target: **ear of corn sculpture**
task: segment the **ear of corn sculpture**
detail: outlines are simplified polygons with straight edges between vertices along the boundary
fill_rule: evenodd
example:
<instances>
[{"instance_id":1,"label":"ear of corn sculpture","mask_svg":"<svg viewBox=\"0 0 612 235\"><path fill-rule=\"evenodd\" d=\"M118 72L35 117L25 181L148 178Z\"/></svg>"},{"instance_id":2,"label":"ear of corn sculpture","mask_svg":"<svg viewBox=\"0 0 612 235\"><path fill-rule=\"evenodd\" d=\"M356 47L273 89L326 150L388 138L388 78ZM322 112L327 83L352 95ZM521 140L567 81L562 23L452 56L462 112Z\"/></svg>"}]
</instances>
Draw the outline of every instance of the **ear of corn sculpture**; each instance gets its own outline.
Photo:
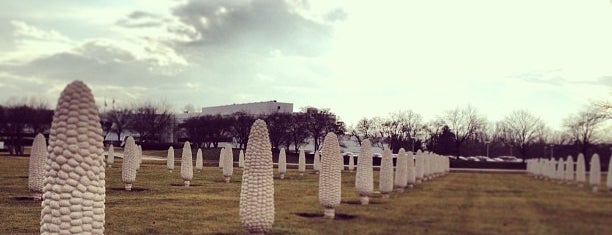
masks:
<instances>
[{"instance_id":1,"label":"ear of corn sculpture","mask_svg":"<svg viewBox=\"0 0 612 235\"><path fill-rule=\"evenodd\" d=\"M129 136L126 140L124 148L124 153L122 169L122 180L124 184L127 191L130 191L134 182L135 182L137 171L136 172L137 162L137 147L134 140L132 136Z\"/></svg>"},{"instance_id":2,"label":"ear of corn sculpture","mask_svg":"<svg viewBox=\"0 0 612 235\"><path fill-rule=\"evenodd\" d=\"M267 127L263 120L259 119L254 122L251 128L248 140L245 156L245 165L242 178L240 196L239 214L242 227L251 234L262 234L270 231L274 221L274 196L273 165L271 147Z\"/></svg>"},{"instance_id":3,"label":"ear of corn sculpture","mask_svg":"<svg viewBox=\"0 0 612 235\"><path fill-rule=\"evenodd\" d=\"M607 174L607 187L608 191L612 191L612 154L609 159L609 162Z\"/></svg>"},{"instance_id":4,"label":"ear of corn sculpture","mask_svg":"<svg viewBox=\"0 0 612 235\"><path fill-rule=\"evenodd\" d=\"M219 161L218 165L219 169L222 169L224 165L224 158L227 152L226 153L226 149L227 148L223 147L220 152L219 157Z\"/></svg>"},{"instance_id":5,"label":"ear of corn sculpture","mask_svg":"<svg viewBox=\"0 0 612 235\"><path fill-rule=\"evenodd\" d=\"M407 155L407 184L409 188L413 188L416 183L416 172L415 161L413 152L408 152Z\"/></svg>"},{"instance_id":6,"label":"ear of corn sculpture","mask_svg":"<svg viewBox=\"0 0 612 235\"><path fill-rule=\"evenodd\" d=\"M373 168L372 157L371 144L369 139L365 139L362 143L357 161L357 168L355 186L362 205L366 205L369 204L369 197L373 191Z\"/></svg>"},{"instance_id":7,"label":"ear of corn sculpture","mask_svg":"<svg viewBox=\"0 0 612 235\"><path fill-rule=\"evenodd\" d=\"M589 182L592 188L592 192L597 192L600 184L601 184L601 171L599 155L597 154L593 154L592 158L591 156L589 178L590 178Z\"/></svg>"},{"instance_id":8,"label":"ear of corn sculpture","mask_svg":"<svg viewBox=\"0 0 612 235\"><path fill-rule=\"evenodd\" d=\"M300 149L299 153L298 162L298 169L300 176L304 176L303 175L306 170L306 164L305 153L303 149Z\"/></svg>"},{"instance_id":9,"label":"ear of corn sculpture","mask_svg":"<svg viewBox=\"0 0 612 235\"><path fill-rule=\"evenodd\" d=\"M315 151L314 155L313 164L313 169L317 175L318 173L319 175L320 167L321 169L320 162L320 156L318 151Z\"/></svg>"},{"instance_id":10,"label":"ear of corn sculpture","mask_svg":"<svg viewBox=\"0 0 612 235\"><path fill-rule=\"evenodd\" d=\"M567 157L565 169L565 179L566 183L570 184L573 183L574 179L574 163L573 159L571 155L568 155Z\"/></svg>"},{"instance_id":11,"label":"ear of corn sculpture","mask_svg":"<svg viewBox=\"0 0 612 235\"><path fill-rule=\"evenodd\" d=\"M244 151L242 150L240 150L239 155L239 166L240 168L244 168Z\"/></svg>"},{"instance_id":12,"label":"ear of corn sculpture","mask_svg":"<svg viewBox=\"0 0 612 235\"><path fill-rule=\"evenodd\" d=\"M49 145L49 156L45 165L46 172L44 182L40 234L103 234L105 221L105 164L102 133L99 116L91 90L82 81L76 81L69 84L62 92L58 101L50 130Z\"/></svg>"},{"instance_id":13,"label":"ear of corn sculpture","mask_svg":"<svg viewBox=\"0 0 612 235\"><path fill-rule=\"evenodd\" d=\"M348 170L350 171L354 171L355 167L354 160L354 155L352 154L350 154L349 157Z\"/></svg>"},{"instance_id":14,"label":"ear of corn sculpture","mask_svg":"<svg viewBox=\"0 0 612 235\"><path fill-rule=\"evenodd\" d=\"M286 155L285 148L281 148L279 153L278 164L279 179L284 179L286 172Z\"/></svg>"},{"instance_id":15,"label":"ear of corn sculpture","mask_svg":"<svg viewBox=\"0 0 612 235\"><path fill-rule=\"evenodd\" d=\"M393 191L393 175L394 177L392 154L390 148L385 148L382 155L381 164L379 174L380 174L379 181L379 190L383 198L389 198L389 194Z\"/></svg>"},{"instance_id":16,"label":"ear of corn sculpture","mask_svg":"<svg viewBox=\"0 0 612 235\"><path fill-rule=\"evenodd\" d=\"M576 168L576 182L577 182L579 187L583 187L583 186L586 182L586 177L585 160L584 156L581 152L578 156Z\"/></svg>"},{"instance_id":17,"label":"ear of corn sculpture","mask_svg":"<svg viewBox=\"0 0 612 235\"><path fill-rule=\"evenodd\" d=\"M228 183L231 181L231 177L233 173L233 151L231 146L228 146L225 151L226 151L223 158L224 163L223 166L223 173L225 182Z\"/></svg>"},{"instance_id":18,"label":"ear of corn sculpture","mask_svg":"<svg viewBox=\"0 0 612 235\"><path fill-rule=\"evenodd\" d=\"M184 144L182 152L181 165L181 176L184 182L185 187L189 187L191 182L193 178L193 163L191 147L190 143L187 140Z\"/></svg>"},{"instance_id":19,"label":"ear of corn sculpture","mask_svg":"<svg viewBox=\"0 0 612 235\"><path fill-rule=\"evenodd\" d=\"M339 142L336 135L330 132L326 136L323 143L320 166L321 168L319 176L319 200L320 204L324 209L324 217L332 219L335 217L335 207L340 204L341 198L341 167Z\"/></svg>"},{"instance_id":20,"label":"ear of corn sculpture","mask_svg":"<svg viewBox=\"0 0 612 235\"><path fill-rule=\"evenodd\" d=\"M203 170L203 154L201 149L199 147L196 154L196 160L195 167L199 172Z\"/></svg>"},{"instance_id":21,"label":"ear of corn sculpture","mask_svg":"<svg viewBox=\"0 0 612 235\"><path fill-rule=\"evenodd\" d=\"M407 155L404 149L402 147L397 154L396 166L394 183L397 191L402 193L407 186L407 181L408 179L407 174L408 160Z\"/></svg>"},{"instance_id":22,"label":"ear of corn sculpture","mask_svg":"<svg viewBox=\"0 0 612 235\"><path fill-rule=\"evenodd\" d=\"M137 153L136 157L137 161L137 165L136 170L140 170L142 161L142 150L141 145L137 145Z\"/></svg>"},{"instance_id":23,"label":"ear of corn sculpture","mask_svg":"<svg viewBox=\"0 0 612 235\"><path fill-rule=\"evenodd\" d=\"M168 150L167 157L167 169L171 172L173 171L174 167L174 149L171 145Z\"/></svg>"},{"instance_id":24,"label":"ear of corn sculpture","mask_svg":"<svg viewBox=\"0 0 612 235\"><path fill-rule=\"evenodd\" d=\"M44 183L45 171L45 166L48 156L46 141L44 136L40 133L36 135L36 136L33 142L30 156L29 161L28 187L31 193L33 198L37 200L42 200L42 195Z\"/></svg>"},{"instance_id":25,"label":"ear of corn sculpture","mask_svg":"<svg viewBox=\"0 0 612 235\"><path fill-rule=\"evenodd\" d=\"M111 144L110 144L108 152L107 161L107 167L110 168L111 168L113 163L114 163L114 156L115 158L114 150L114 146Z\"/></svg>"}]
</instances>

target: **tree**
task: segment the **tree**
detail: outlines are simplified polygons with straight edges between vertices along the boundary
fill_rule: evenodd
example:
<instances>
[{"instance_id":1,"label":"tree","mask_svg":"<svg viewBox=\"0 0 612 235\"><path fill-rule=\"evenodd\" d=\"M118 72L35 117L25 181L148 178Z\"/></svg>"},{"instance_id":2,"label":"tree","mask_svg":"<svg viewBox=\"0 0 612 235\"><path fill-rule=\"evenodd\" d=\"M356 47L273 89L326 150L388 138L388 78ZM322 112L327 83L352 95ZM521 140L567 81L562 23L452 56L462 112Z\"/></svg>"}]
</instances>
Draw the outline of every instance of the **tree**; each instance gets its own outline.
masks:
<instances>
[{"instance_id":1,"label":"tree","mask_svg":"<svg viewBox=\"0 0 612 235\"><path fill-rule=\"evenodd\" d=\"M344 135L345 129L344 123L338 120L335 114L328 109L319 109L311 107L307 107L305 110L307 122L306 126L314 143L315 150L318 150L325 136L328 132L332 132L338 135Z\"/></svg>"},{"instance_id":2,"label":"tree","mask_svg":"<svg viewBox=\"0 0 612 235\"><path fill-rule=\"evenodd\" d=\"M440 119L440 123L442 123L450 128L454 135L454 139L456 155L458 157L461 153L461 147L463 143L471 137L475 135L480 131L481 131L486 121L477 111L473 106L467 106L462 108L458 107L452 110L446 111Z\"/></svg>"},{"instance_id":3,"label":"tree","mask_svg":"<svg viewBox=\"0 0 612 235\"><path fill-rule=\"evenodd\" d=\"M27 98L18 99L16 98L12 98L7 101L7 105L0 109L0 131L5 138L10 154L15 155L23 155L23 150L24 138L28 137L32 137L37 133L43 133L48 131L51 125L53 111L49 109L46 103L42 100L30 98L29 102Z\"/></svg>"},{"instance_id":4,"label":"tree","mask_svg":"<svg viewBox=\"0 0 612 235\"><path fill-rule=\"evenodd\" d=\"M133 110L132 120L129 126L129 129L139 134L140 140L141 142L150 141L154 142L161 141L162 134L169 132L174 116L170 111L170 108L164 104L153 104L149 102L143 103L145 104L137 105Z\"/></svg>"},{"instance_id":5,"label":"tree","mask_svg":"<svg viewBox=\"0 0 612 235\"><path fill-rule=\"evenodd\" d=\"M359 145L361 146L363 140L369 139L371 143L376 143L380 141L380 132L379 128L381 119L379 118L373 118L369 119L364 117L357 122L353 127L349 128L348 134L356 139Z\"/></svg>"},{"instance_id":6,"label":"tree","mask_svg":"<svg viewBox=\"0 0 612 235\"><path fill-rule=\"evenodd\" d=\"M519 148L520 153L523 158L526 157L529 147L541 138L545 130L545 125L543 121L526 110L517 110L519 111L514 111L507 116L500 122L497 125L498 137L506 143Z\"/></svg>"},{"instance_id":7,"label":"tree","mask_svg":"<svg viewBox=\"0 0 612 235\"><path fill-rule=\"evenodd\" d=\"M597 135L602 123L609 119L608 115L605 110L599 108L593 105L591 105L584 110L578 113L571 116L564 120L564 126L572 141L576 143L579 147L580 152L588 155L587 152L594 143L598 142Z\"/></svg>"},{"instance_id":8,"label":"tree","mask_svg":"<svg viewBox=\"0 0 612 235\"><path fill-rule=\"evenodd\" d=\"M238 112L233 114L233 118L232 133L238 144L241 149L245 148L248 140L248 136L250 131L250 128L255 120L253 116L243 112Z\"/></svg>"},{"instance_id":9,"label":"tree","mask_svg":"<svg viewBox=\"0 0 612 235\"><path fill-rule=\"evenodd\" d=\"M265 117L265 121L267 125L269 133L270 143L271 141L272 148L278 150L282 146L288 147L290 140L289 130L291 127L292 118L290 113L273 113Z\"/></svg>"},{"instance_id":10,"label":"tree","mask_svg":"<svg viewBox=\"0 0 612 235\"><path fill-rule=\"evenodd\" d=\"M110 131L116 133L117 137L117 138L120 142L122 140L121 135L123 131L130 128L133 119L132 114L133 114L133 110L128 108L121 108L117 110L112 110L107 113L107 117L108 119L112 124L112 126Z\"/></svg>"},{"instance_id":11,"label":"tree","mask_svg":"<svg viewBox=\"0 0 612 235\"><path fill-rule=\"evenodd\" d=\"M293 113L291 116L291 120L288 132L291 142L294 146L295 151L297 154L302 145L307 144L306 140L309 136L309 133L307 129L307 117L305 113Z\"/></svg>"},{"instance_id":12,"label":"tree","mask_svg":"<svg viewBox=\"0 0 612 235\"><path fill-rule=\"evenodd\" d=\"M419 145L416 145L417 137L417 132L420 132L423 128L422 119L421 115L410 110L406 111L393 112L388 119L384 119L381 124L381 134L385 142L389 144L390 149L394 152L398 152L400 148L411 149Z\"/></svg>"}]
</instances>

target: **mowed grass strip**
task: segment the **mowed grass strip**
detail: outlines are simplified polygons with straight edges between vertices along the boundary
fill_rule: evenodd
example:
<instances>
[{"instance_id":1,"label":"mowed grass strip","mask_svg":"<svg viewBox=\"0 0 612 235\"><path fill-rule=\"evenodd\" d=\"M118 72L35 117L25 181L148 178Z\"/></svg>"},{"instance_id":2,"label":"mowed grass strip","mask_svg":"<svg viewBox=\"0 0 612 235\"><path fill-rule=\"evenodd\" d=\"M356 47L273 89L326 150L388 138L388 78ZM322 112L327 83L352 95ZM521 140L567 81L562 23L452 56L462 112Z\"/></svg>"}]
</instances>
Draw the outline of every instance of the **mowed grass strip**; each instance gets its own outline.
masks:
<instances>
[{"instance_id":1,"label":"mowed grass strip","mask_svg":"<svg viewBox=\"0 0 612 235\"><path fill-rule=\"evenodd\" d=\"M532 179L524 174L480 173L454 173L429 181L403 193L392 193L390 200L383 199L378 195L373 195L370 205L361 206L354 190L354 172L343 171L342 204L336 209L337 220L324 220L318 201L318 175L310 172L301 177L295 169L289 169L285 180L275 179L275 223L271 234L612 234L612 192L591 193L589 189ZM241 169L235 168L231 184L224 183L221 170L217 167L207 167L201 172L195 171L191 187L185 188L180 177L180 167L176 167L172 173L167 170L164 161L143 161L143 165L137 176L133 192L123 191L121 179L121 159L117 159L112 169L107 169L106 234L244 234L239 222L238 210L241 174ZM27 181L28 158L2 156L0 162L0 234L36 234L39 230L40 202L28 200ZM375 172L375 184L378 185L378 172Z\"/></svg>"}]
</instances>

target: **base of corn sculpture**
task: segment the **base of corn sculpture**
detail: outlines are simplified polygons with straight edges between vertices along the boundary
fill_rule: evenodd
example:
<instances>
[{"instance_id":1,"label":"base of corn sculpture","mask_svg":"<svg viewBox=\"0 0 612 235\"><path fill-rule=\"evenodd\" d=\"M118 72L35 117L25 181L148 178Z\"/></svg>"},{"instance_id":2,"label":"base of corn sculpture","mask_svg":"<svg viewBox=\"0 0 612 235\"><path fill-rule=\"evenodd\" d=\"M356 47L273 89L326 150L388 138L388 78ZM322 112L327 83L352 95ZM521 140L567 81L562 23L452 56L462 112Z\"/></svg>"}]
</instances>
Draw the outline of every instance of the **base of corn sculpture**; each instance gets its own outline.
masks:
<instances>
[{"instance_id":1,"label":"base of corn sculpture","mask_svg":"<svg viewBox=\"0 0 612 235\"><path fill-rule=\"evenodd\" d=\"M279 177L280 179L284 179L285 178L285 174L283 174L281 173Z\"/></svg>"},{"instance_id":2,"label":"base of corn sculpture","mask_svg":"<svg viewBox=\"0 0 612 235\"><path fill-rule=\"evenodd\" d=\"M32 196L33 199L39 201L43 200L42 199L42 193L33 193Z\"/></svg>"},{"instance_id":3,"label":"base of corn sculpture","mask_svg":"<svg viewBox=\"0 0 612 235\"><path fill-rule=\"evenodd\" d=\"M224 176L224 180L227 184L228 183L231 181L231 176Z\"/></svg>"},{"instance_id":4,"label":"base of corn sculpture","mask_svg":"<svg viewBox=\"0 0 612 235\"><path fill-rule=\"evenodd\" d=\"M299 174L301 177L304 176L304 173L299 173Z\"/></svg>"},{"instance_id":5,"label":"base of corn sculpture","mask_svg":"<svg viewBox=\"0 0 612 235\"><path fill-rule=\"evenodd\" d=\"M174 172L172 171L174 170L169 170L170 173Z\"/></svg>"},{"instance_id":6,"label":"base of corn sculpture","mask_svg":"<svg viewBox=\"0 0 612 235\"><path fill-rule=\"evenodd\" d=\"M108 166L107 164L107 168L112 168L112 165L110 163Z\"/></svg>"},{"instance_id":7,"label":"base of corn sculpture","mask_svg":"<svg viewBox=\"0 0 612 235\"><path fill-rule=\"evenodd\" d=\"M126 191L131 191L132 187L132 184L125 184L124 186Z\"/></svg>"},{"instance_id":8,"label":"base of corn sculpture","mask_svg":"<svg viewBox=\"0 0 612 235\"><path fill-rule=\"evenodd\" d=\"M390 198L390 194L388 193L381 193L383 199L387 199Z\"/></svg>"},{"instance_id":9,"label":"base of corn sculpture","mask_svg":"<svg viewBox=\"0 0 612 235\"><path fill-rule=\"evenodd\" d=\"M402 193L406 190L402 187L398 187L400 188L396 188L396 192L401 193Z\"/></svg>"},{"instance_id":10,"label":"base of corn sculpture","mask_svg":"<svg viewBox=\"0 0 612 235\"><path fill-rule=\"evenodd\" d=\"M360 201L361 205L368 205L369 203L369 197L367 196L360 196Z\"/></svg>"},{"instance_id":11,"label":"base of corn sculpture","mask_svg":"<svg viewBox=\"0 0 612 235\"><path fill-rule=\"evenodd\" d=\"M597 193L599 191L598 186L593 186L592 188L592 192L595 193Z\"/></svg>"},{"instance_id":12,"label":"base of corn sculpture","mask_svg":"<svg viewBox=\"0 0 612 235\"><path fill-rule=\"evenodd\" d=\"M335 217L335 208L324 208L324 218L330 219L334 219Z\"/></svg>"},{"instance_id":13,"label":"base of corn sculpture","mask_svg":"<svg viewBox=\"0 0 612 235\"><path fill-rule=\"evenodd\" d=\"M413 189L414 188L414 184L409 184L408 187L409 189Z\"/></svg>"},{"instance_id":14,"label":"base of corn sculpture","mask_svg":"<svg viewBox=\"0 0 612 235\"><path fill-rule=\"evenodd\" d=\"M186 187L190 187L190 181L184 181L184 186Z\"/></svg>"},{"instance_id":15,"label":"base of corn sculpture","mask_svg":"<svg viewBox=\"0 0 612 235\"><path fill-rule=\"evenodd\" d=\"M578 183L578 185L576 185L580 188L583 188L584 187L583 183Z\"/></svg>"},{"instance_id":16,"label":"base of corn sculpture","mask_svg":"<svg viewBox=\"0 0 612 235\"><path fill-rule=\"evenodd\" d=\"M415 184L421 184L422 183L421 179L417 179L415 182Z\"/></svg>"}]
</instances>

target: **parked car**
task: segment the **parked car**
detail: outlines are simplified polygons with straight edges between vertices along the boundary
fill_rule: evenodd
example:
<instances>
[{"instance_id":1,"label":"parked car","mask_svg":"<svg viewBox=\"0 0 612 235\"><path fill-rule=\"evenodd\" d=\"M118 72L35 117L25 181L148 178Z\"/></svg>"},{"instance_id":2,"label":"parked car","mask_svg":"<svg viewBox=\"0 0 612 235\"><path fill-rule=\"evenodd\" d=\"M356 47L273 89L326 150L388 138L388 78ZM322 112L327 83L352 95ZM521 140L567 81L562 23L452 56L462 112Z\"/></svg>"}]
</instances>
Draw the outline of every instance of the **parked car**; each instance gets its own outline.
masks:
<instances>
[{"instance_id":1,"label":"parked car","mask_svg":"<svg viewBox=\"0 0 612 235\"><path fill-rule=\"evenodd\" d=\"M481 160L479 158L472 156L466 158L468 159L466 160L471 161L480 162Z\"/></svg>"},{"instance_id":2,"label":"parked car","mask_svg":"<svg viewBox=\"0 0 612 235\"><path fill-rule=\"evenodd\" d=\"M520 159L514 156L501 156L497 158L504 160L502 161L506 162L522 162L522 159Z\"/></svg>"}]
</instances>

